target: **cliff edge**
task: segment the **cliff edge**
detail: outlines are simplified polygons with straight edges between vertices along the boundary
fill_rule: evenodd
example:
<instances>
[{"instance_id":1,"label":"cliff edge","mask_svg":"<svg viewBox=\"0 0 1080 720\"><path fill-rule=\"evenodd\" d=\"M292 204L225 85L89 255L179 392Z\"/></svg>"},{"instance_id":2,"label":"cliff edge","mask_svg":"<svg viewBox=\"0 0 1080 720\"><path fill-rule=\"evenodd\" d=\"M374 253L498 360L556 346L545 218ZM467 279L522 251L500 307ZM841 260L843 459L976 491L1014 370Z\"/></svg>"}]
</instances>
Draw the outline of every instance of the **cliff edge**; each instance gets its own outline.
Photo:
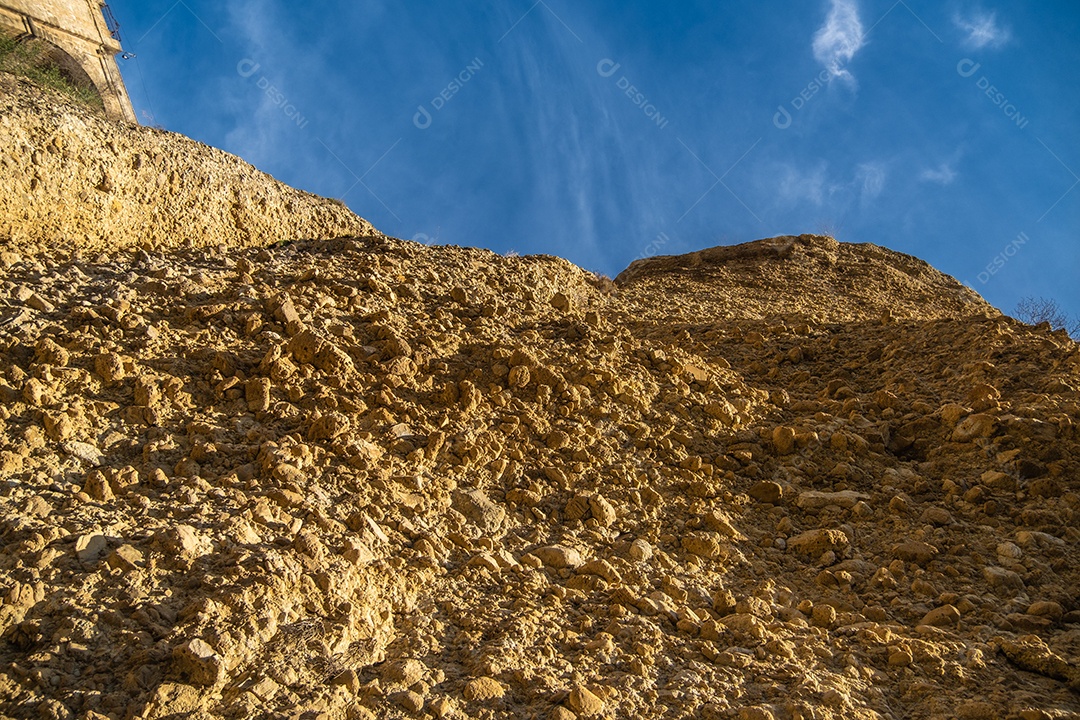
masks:
<instances>
[{"instance_id":1,"label":"cliff edge","mask_svg":"<svg viewBox=\"0 0 1080 720\"><path fill-rule=\"evenodd\" d=\"M263 246L282 241L380 235L373 227L340 203L291 188L232 155L174 133L113 122L57 93L45 91L12 75L0 74L0 195L0 244L25 254L62 251L107 252L129 249L165 249L183 246Z\"/></svg>"}]
</instances>

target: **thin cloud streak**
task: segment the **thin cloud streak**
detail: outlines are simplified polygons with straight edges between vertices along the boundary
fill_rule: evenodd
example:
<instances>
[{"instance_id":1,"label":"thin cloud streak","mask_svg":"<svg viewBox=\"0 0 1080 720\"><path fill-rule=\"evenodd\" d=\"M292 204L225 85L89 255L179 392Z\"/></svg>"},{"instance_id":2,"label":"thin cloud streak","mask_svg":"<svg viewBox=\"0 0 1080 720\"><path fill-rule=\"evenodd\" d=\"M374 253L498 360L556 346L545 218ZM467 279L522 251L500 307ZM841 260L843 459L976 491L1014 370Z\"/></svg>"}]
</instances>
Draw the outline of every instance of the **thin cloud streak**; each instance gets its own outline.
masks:
<instances>
[{"instance_id":1,"label":"thin cloud streak","mask_svg":"<svg viewBox=\"0 0 1080 720\"><path fill-rule=\"evenodd\" d=\"M600 217L603 188L597 188L588 150L599 142L589 123L581 119L595 113L595 103L581 104L567 108L545 100L560 91L576 97L581 97L581 79L572 72L577 43L560 22L546 14L533 12L499 46L500 61L517 80L503 89L517 93L517 103L530 107L525 121L528 132L520 136L524 144L521 150L529 159L534 195L525 212L541 214L548 208L560 208L564 212L559 233L550 238L557 251L567 255L573 247L587 257L601 255L603 221Z\"/></svg>"},{"instance_id":2,"label":"thin cloud streak","mask_svg":"<svg viewBox=\"0 0 1080 720\"><path fill-rule=\"evenodd\" d=\"M256 98L257 106L236 104L237 112L236 125L224 135L228 149L257 164L279 155L279 149L287 140L286 132L295 131L268 93L258 84L266 73L275 73L275 80L280 83L288 78L277 79L275 71L280 68L295 69L297 62L297 51L286 43L285 38L274 34L275 5L267 0L247 0L227 6L230 25L243 43L238 58L249 58L253 73L243 86L242 102L247 103ZM276 60L274 70L261 64L267 57ZM236 84L242 76L238 70L237 78L229 78L230 84Z\"/></svg>"},{"instance_id":3,"label":"thin cloud streak","mask_svg":"<svg viewBox=\"0 0 1080 720\"><path fill-rule=\"evenodd\" d=\"M829 72L832 77L854 82L854 77L845 67L865 44L863 28L859 15L856 0L831 0L831 6L824 24L814 35L812 45L814 56Z\"/></svg>"}]
</instances>

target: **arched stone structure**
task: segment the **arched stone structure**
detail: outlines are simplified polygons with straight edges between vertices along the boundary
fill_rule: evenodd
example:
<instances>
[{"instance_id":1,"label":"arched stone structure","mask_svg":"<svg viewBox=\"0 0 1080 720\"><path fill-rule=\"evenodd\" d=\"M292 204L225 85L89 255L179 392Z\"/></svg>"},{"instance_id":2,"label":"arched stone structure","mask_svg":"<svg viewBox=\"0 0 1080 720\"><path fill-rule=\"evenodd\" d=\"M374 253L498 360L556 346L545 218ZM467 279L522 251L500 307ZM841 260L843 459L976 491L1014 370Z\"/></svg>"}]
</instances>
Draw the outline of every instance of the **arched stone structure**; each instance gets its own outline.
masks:
<instances>
[{"instance_id":1,"label":"arched stone structure","mask_svg":"<svg viewBox=\"0 0 1080 720\"><path fill-rule=\"evenodd\" d=\"M35 38L48 43L50 57L55 60L62 71L78 83L88 80L101 96L106 113L110 118L136 123L136 117L114 56L122 51L120 44L110 31L102 11L105 4L103 0L0 0L0 32L27 39Z\"/></svg>"}]
</instances>

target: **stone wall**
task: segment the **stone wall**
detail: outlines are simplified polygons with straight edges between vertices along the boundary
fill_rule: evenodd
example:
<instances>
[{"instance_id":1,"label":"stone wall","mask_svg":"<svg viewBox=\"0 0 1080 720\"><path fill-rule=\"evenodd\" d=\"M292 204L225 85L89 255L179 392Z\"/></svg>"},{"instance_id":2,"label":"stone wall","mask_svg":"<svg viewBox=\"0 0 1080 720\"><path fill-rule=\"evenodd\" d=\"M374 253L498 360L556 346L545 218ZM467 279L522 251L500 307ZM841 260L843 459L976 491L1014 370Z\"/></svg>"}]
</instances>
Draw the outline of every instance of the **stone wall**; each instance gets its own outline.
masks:
<instances>
[{"instance_id":1,"label":"stone wall","mask_svg":"<svg viewBox=\"0 0 1080 720\"><path fill-rule=\"evenodd\" d=\"M89 78L102 98L107 116L133 123L137 121L114 56L122 51L119 41L112 37L104 19L101 0L0 0L0 32L47 41L67 55Z\"/></svg>"}]
</instances>

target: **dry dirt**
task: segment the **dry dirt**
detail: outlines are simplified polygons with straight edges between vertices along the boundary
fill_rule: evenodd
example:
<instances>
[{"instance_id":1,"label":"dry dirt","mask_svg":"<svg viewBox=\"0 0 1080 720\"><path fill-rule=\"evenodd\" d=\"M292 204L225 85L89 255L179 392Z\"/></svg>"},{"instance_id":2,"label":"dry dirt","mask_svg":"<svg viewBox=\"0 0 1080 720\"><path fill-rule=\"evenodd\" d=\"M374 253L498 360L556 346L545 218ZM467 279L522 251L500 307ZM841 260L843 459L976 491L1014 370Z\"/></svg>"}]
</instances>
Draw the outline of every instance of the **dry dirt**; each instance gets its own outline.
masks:
<instances>
[{"instance_id":1,"label":"dry dirt","mask_svg":"<svg viewBox=\"0 0 1080 720\"><path fill-rule=\"evenodd\" d=\"M190 223L194 203L227 208L256 174L237 160L174 135L112 126L18 86L19 123L5 109L0 132L34 140L17 153L5 145L3 184L23 187L28 157L83 142L83 151L49 167L77 184L95 172L81 165L99 140L121 168L136 154L159 157L160 166L216 178L216 189L142 192L139 174L112 186L124 214L93 220L100 198L42 174L37 191L0 202L0 228L25 228L0 242L0 714L8 718L541 718L735 718L739 719L1080 718L1080 480L1080 349L1065 334L1016 322L921 261L878 247L806 235L636 262L613 283L551 256L505 258L482 250L433 247L387 238L329 204L257 176L265 193L295 199L300 217L275 204L246 225L269 230L247 236L223 219L202 225L194 248L170 239L171 228ZM318 240L342 225L365 237Z\"/></svg>"}]
</instances>

